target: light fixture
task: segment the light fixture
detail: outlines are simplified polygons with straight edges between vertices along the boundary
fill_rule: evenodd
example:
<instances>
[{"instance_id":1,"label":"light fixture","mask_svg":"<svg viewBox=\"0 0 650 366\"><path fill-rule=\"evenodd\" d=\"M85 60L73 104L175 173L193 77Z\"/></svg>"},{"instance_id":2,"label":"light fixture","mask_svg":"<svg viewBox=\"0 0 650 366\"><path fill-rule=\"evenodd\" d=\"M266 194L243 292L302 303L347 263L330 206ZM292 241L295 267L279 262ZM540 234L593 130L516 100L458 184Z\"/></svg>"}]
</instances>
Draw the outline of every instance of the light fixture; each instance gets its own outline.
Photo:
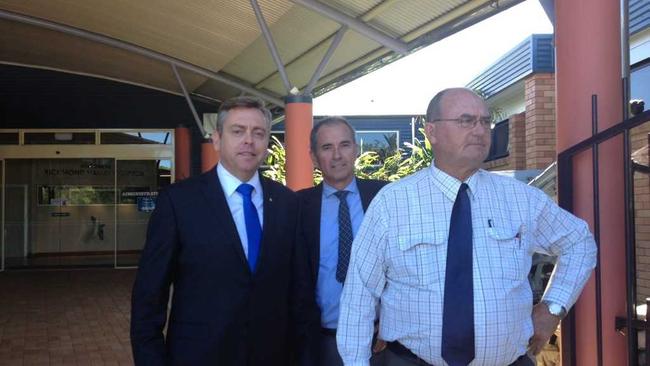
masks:
<instances>
[{"instance_id":1,"label":"light fixture","mask_svg":"<svg viewBox=\"0 0 650 366\"><path fill-rule=\"evenodd\" d=\"M72 141L73 137L73 134L71 133L55 133L54 135L54 139L57 141Z\"/></svg>"}]
</instances>

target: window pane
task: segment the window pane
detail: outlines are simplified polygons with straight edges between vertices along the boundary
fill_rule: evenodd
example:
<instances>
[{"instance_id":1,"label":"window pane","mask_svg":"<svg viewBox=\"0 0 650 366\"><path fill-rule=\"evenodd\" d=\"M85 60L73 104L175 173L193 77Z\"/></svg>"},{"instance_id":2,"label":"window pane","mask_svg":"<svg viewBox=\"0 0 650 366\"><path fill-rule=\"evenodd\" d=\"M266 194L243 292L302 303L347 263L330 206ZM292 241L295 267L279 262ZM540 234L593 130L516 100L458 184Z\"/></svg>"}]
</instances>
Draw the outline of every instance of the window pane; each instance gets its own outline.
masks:
<instances>
[{"instance_id":1,"label":"window pane","mask_svg":"<svg viewBox=\"0 0 650 366\"><path fill-rule=\"evenodd\" d=\"M171 183L171 160L118 160L117 165L117 187L119 199L117 209L117 234L116 263L118 267L133 266L137 265L146 239L147 226L152 212L155 208L156 198L160 190Z\"/></svg>"},{"instance_id":2,"label":"window pane","mask_svg":"<svg viewBox=\"0 0 650 366\"><path fill-rule=\"evenodd\" d=\"M168 132L103 132L101 135L101 144L162 144L169 145L172 143L171 134Z\"/></svg>"},{"instance_id":3,"label":"window pane","mask_svg":"<svg viewBox=\"0 0 650 366\"><path fill-rule=\"evenodd\" d=\"M365 132L361 131L357 133L356 139L361 153L368 151L373 151L378 153L382 159L388 155L392 154L397 148L397 132L393 131Z\"/></svg>"},{"instance_id":4,"label":"window pane","mask_svg":"<svg viewBox=\"0 0 650 366\"><path fill-rule=\"evenodd\" d=\"M95 144L95 133L91 132L62 132L50 133L32 132L24 133L24 143L27 144Z\"/></svg>"},{"instance_id":5,"label":"window pane","mask_svg":"<svg viewBox=\"0 0 650 366\"><path fill-rule=\"evenodd\" d=\"M0 134L0 145L15 145L19 144L19 136L18 132L3 132L1 133Z\"/></svg>"},{"instance_id":6,"label":"window pane","mask_svg":"<svg viewBox=\"0 0 650 366\"><path fill-rule=\"evenodd\" d=\"M631 75L631 81L630 85L631 89L631 99L640 99L645 102L645 106L644 110L648 110L650 107L650 63L643 66L632 70Z\"/></svg>"},{"instance_id":7,"label":"window pane","mask_svg":"<svg viewBox=\"0 0 650 366\"><path fill-rule=\"evenodd\" d=\"M505 157L509 155L508 147L509 143L509 120L505 120L500 122L495 125L491 132L491 145L489 154L485 161L489 161L494 160Z\"/></svg>"},{"instance_id":8,"label":"window pane","mask_svg":"<svg viewBox=\"0 0 650 366\"><path fill-rule=\"evenodd\" d=\"M114 199L114 192L112 186L83 186L61 185L40 185L38 188L38 202L39 206L72 206L95 205L101 205L112 204Z\"/></svg>"}]
</instances>

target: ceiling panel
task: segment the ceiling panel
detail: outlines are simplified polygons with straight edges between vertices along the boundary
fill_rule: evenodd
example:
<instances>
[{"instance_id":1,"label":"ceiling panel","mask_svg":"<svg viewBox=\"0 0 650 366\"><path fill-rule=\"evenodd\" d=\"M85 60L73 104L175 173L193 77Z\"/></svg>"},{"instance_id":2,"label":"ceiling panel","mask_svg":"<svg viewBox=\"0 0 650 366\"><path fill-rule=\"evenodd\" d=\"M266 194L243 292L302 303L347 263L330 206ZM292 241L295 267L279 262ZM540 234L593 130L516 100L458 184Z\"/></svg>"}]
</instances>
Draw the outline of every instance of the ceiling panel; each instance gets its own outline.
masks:
<instances>
[{"instance_id":1,"label":"ceiling panel","mask_svg":"<svg viewBox=\"0 0 650 366\"><path fill-rule=\"evenodd\" d=\"M287 94L261 32L249 0L31 0L0 0L0 25L0 62L32 65L100 76L178 93L178 86L168 62L179 62L204 74L216 73L218 81L183 71L188 90L220 100L242 92L237 91L255 86L257 90L251 92L281 105L278 97ZM460 29L475 19L481 19L522 1L516 0L421 0L320 0L338 11L352 17L389 36L408 43L409 53ZM308 82L341 25L323 15L287 0L258 0L292 84L302 89ZM314 93L318 94L349 81L402 57L364 35L349 29L324 71ZM159 60L171 58L164 62L150 59L135 53L63 33L66 27L108 37L128 45L155 52ZM57 31L24 24L43 20ZM224 84L223 78L233 79L238 86ZM15 19L23 14L27 19Z\"/></svg>"},{"instance_id":2,"label":"ceiling panel","mask_svg":"<svg viewBox=\"0 0 650 366\"><path fill-rule=\"evenodd\" d=\"M287 12L284 18L272 26L271 30L282 61L286 64L293 62L296 58L306 53L333 34L340 28L339 24L302 7L296 7ZM257 84L276 72L277 68L273 62L268 47L261 36L222 69L227 73L245 79ZM289 75L291 80L293 75Z\"/></svg>"},{"instance_id":3,"label":"ceiling panel","mask_svg":"<svg viewBox=\"0 0 650 366\"><path fill-rule=\"evenodd\" d=\"M218 1L202 0L183 1L127 0L52 0L42 1L0 0L0 8L10 11L45 19L108 36L171 56L211 70L219 70L228 62L259 36L259 28L248 1L238 1L222 0ZM273 25L293 4L287 1L261 1L259 2L268 23Z\"/></svg>"},{"instance_id":4,"label":"ceiling panel","mask_svg":"<svg viewBox=\"0 0 650 366\"><path fill-rule=\"evenodd\" d=\"M151 87L176 93L181 92L169 64L163 63L129 52L58 32L21 24L0 20L0 62L43 67L103 77ZM193 89L204 82L205 78L192 73L185 73L184 81L188 88Z\"/></svg>"}]
</instances>

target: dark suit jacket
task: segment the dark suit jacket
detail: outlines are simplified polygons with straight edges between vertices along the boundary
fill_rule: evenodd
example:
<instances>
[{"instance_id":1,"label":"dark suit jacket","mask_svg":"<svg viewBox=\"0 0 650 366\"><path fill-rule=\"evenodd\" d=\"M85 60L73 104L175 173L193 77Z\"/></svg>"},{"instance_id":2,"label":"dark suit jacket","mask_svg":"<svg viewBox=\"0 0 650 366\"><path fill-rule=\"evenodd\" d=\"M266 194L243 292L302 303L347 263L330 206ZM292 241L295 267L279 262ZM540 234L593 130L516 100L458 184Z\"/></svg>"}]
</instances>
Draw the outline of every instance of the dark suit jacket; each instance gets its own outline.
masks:
<instances>
[{"instance_id":1,"label":"dark suit jacket","mask_svg":"<svg viewBox=\"0 0 650 366\"><path fill-rule=\"evenodd\" d=\"M299 220L299 244L306 252L308 259L308 277L305 291L309 291L312 304L301 309L306 309L303 315L307 317L303 322L302 341L303 353L301 365L317 364L319 347L318 342L320 331L320 311L315 303L317 280L319 270L320 250L320 227L323 184L314 187L302 190L297 192L301 208L301 216ZM371 201L380 189L389 182L357 178L356 182L360 193L363 210L366 211Z\"/></svg>"},{"instance_id":2,"label":"dark suit jacket","mask_svg":"<svg viewBox=\"0 0 650 366\"><path fill-rule=\"evenodd\" d=\"M173 184L159 194L157 206L150 219L147 236L132 294L131 338L135 363L139 365L218 365L222 366L287 365L291 316L290 299L297 287L290 282L297 270L296 263L303 262L296 259L296 231L298 208L296 195L280 184L261 177L264 200L263 232L260 253L255 274L251 273L215 168L202 175ZM166 338L163 334L167 314L169 290L173 283L173 294Z\"/></svg>"}]
</instances>

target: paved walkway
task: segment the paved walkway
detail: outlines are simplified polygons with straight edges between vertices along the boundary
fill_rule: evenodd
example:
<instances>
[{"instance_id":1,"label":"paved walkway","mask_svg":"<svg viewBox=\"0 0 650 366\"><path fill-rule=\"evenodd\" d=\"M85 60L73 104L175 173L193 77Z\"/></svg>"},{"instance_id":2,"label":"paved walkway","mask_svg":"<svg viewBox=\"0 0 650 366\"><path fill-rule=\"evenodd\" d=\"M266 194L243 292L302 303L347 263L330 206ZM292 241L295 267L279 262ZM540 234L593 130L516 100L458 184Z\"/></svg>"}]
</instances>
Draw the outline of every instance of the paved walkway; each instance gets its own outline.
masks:
<instances>
[{"instance_id":1,"label":"paved walkway","mask_svg":"<svg viewBox=\"0 0 650 366\"><path fill-rule=\"evenodd\" d=\"M91 269L85 270L17 271L0 273L0 365L133 365L129 338L130 294L135 274L134 270Z\"/></svg>"}]
</instances>

